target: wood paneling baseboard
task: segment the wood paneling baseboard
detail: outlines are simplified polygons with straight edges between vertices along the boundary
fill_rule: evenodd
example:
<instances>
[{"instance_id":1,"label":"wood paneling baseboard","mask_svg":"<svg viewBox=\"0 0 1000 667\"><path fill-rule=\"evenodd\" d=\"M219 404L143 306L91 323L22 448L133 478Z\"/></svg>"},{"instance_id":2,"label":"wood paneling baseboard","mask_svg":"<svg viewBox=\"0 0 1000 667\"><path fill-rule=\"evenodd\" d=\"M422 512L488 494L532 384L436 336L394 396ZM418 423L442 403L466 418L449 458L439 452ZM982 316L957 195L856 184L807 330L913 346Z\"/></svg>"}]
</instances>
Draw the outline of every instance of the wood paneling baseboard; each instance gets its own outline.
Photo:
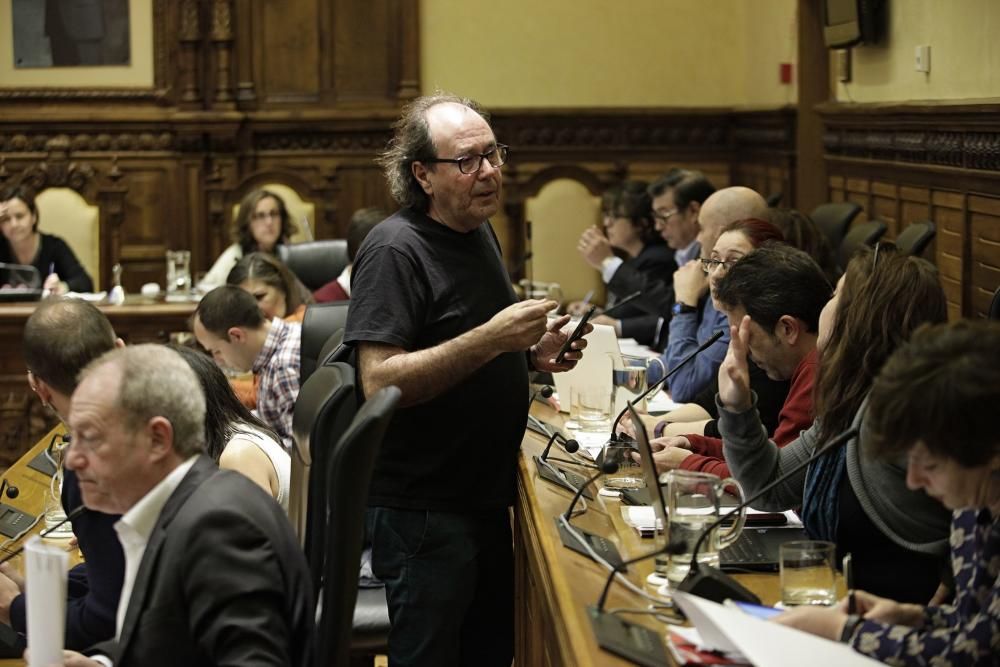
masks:
<instances>
[{"instance_id":1,"label":"wood paneling baseboard","mask_svg":"<svg viewBox=\"0 0 1000 667\"><path fill-rule=\"evenodd\" d=\"M827 104L817 107L824 121L823 142L830 200L854 200L866 209L857 221L878 217L889 224L888 240L895 237L906 225L919 220L932 220L937 226L937 238L924 256L937 264L949 304L950 317L985 317L993 292L1000 282L1000 101L984 101L980 103L945 104Z\"/></svg>"}]
</instances>

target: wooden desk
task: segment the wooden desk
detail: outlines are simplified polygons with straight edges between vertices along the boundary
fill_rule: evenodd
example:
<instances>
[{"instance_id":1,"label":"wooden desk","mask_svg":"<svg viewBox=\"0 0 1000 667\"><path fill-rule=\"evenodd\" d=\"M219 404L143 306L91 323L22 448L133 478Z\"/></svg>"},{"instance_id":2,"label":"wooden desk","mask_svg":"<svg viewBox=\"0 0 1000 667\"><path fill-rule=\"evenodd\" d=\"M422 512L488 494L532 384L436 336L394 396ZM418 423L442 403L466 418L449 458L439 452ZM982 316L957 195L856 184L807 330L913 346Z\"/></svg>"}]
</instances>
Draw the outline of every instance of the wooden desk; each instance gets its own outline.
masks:
<instances>
[{"instance_id":1,"label":"wooden desk","mask_svg":"<svg viewBox=\"0 0 1000 667\"><path fill-rule=\"evenodd\" d=\"M595 604L605 583L607 571L589 559L563 546L553 518L566 510L572 497L569 491L539 478L532 457L543 450L545 439L529 431L523 439L518 472L518 496L514 510L515 587L516 633L515 664L519 666L555 666L626 665L630 663L602 650L596 642L587 612L588 606ZM599 496L588 502L589 511L573 520L574 525L611 539L625 560L655 550L654 540L639 538L635 530L626 525L621 517L619 500ZM760 597L765 604L774 604L780 599L778 576L770 574L738 575L740 582ZM648 602L615 582L608 600L608 608L646 608ZM630 567L627 575L634 584L642 587L653 566L651 559ZM622 616L665 634L668 627L643 614ZM547 421L561 424L561 418L539 406L532 411Z\"/></svg>"},{"instance_id":2,"label":"wooden desk","mask_svg":"<svg viewBox=\"0 0 1000 667\"><path fill-rule=\"evenodd\" d=\"M22 341L25 322L39 304L35 303L0 304L0 469L7 467L20 458L27 448L55 426L57 420L54 415L43 407L27 384L26 369L22 353ZM122 306L98 305L99 309L109 318L116 333L130 344L149 342L167 342L173 332L185 332L189 330L188 321L196 308L196 303L160 303L132 296Z\"/></svg>"},{"instance_id":3,"label":"wooden desk","mask_svg":"<svg viewBox=\"0 0 1000 667\"><path fill-rule=\"evenodd\" d=\"M12 465L5 475L9 483L19 488L18 498L12 499L4 498L3 503L35 516L41 515L44 509L51 478L29 467L28 464L40 453L46 449L52 437L65 431L61 424L50 431L25 453L17 462ZM68 539L52 540L52 544L65 546L69 550L71 567L83 560L78 548L68 548ZM12 550L18 547L29 537L40 532L44 527L44 521L40 520L32 530L20 541L7 545L7 549ZM20 667L25 664L21 659L0 660L0 667ZM19 571L23 572L23 557L20 555L11 560L11 564Z\"/></svg>"}]
</instances>

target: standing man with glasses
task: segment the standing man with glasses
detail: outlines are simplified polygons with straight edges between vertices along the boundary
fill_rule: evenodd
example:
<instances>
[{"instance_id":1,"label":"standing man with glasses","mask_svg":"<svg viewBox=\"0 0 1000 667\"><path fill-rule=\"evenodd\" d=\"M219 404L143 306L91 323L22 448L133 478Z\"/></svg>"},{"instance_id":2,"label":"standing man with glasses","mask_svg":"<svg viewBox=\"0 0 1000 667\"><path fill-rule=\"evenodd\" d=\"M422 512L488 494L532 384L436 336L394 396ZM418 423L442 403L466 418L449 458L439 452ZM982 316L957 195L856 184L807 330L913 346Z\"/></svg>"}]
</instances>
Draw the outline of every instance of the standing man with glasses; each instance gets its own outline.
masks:
<instances>
[{"instance_id":1,"label":"standing man with glasses","mask_svg":"<svg viewBox=\"0 0 1000 667\"><path fill-rule=\"evenodd\" d=\"M509 507L514 501L517 456L526 423L529 365L548 372L572 369L586 342L578 341L563 363L553 361L566 338L567 315L547 324L546 314L559 304L546 300L516 301L489 218L498 212L507 147L497 142L487 120L472 101L448 95L419 98L405 108L389 145L380 157L391 192L402 208L372 230L358 252L352 278L353 293L344 340L357 346L360 383L367 397L389 384L401 388L402 398L384 439L370 489L368 525L373 540L373 573L386 583L390 617L389 658L391 665L510 665L513 655L513 562Z\"/></svg>"}]
</instances>

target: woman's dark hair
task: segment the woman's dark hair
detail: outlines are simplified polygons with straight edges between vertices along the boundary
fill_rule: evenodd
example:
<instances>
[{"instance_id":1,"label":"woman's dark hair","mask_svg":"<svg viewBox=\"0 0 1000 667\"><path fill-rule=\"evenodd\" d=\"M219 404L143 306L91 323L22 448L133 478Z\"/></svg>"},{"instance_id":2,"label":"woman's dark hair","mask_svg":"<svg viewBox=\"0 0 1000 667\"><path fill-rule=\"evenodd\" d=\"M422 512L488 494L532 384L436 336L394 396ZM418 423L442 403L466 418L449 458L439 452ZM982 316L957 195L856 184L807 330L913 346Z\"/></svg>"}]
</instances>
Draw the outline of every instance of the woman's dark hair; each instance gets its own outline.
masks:
<instances>
[{"instance_id":1,"label":"woman's dark hair","mask_svg":"<svg viewBox=\"0 0 1000 667\"><path fill-rule=\"evenodd\" d=\"M963 320L949 324L924 325L890 357L875 380L871 392L867 422L871 430L866 453L880 458L893 460L920 442L935 456L954 460L966 468L987 465L1000 455L1000 433L996 429L995 411L1000 404L1000 325L995 322Z\"/></svg>"},{"instance_id":2,"label":"woman's dark hair","mask_svg":"<svg viewBox=\"0 0 1000 667\"><path fill-rule=\"evenodd\" d=\"M280 443L280 440L273 430L253 414L240 402L224 374L209 356L191 347L170 343L170 348L177 352L192 369L200 382L204 391L206 403L205 432L205 453L218 463L225 446L236 434L248 432L247 425L256 428Z\"/></svg>"},{"instance_id":3,"label":"woman's dark hair","mask_svg":"<svg viewBox=\"0 0 1000 667\"><path fill-rule=\"evenodd\" d=\"M659 242L663 242L655 228L652 213L652 199L649 193L647 184L643 181L629 180L610 187L602 196L602 211L609 216L628 219L635 229L643 245Z\"/></svg>"},{"instance_id":4,"label":"woman's dark hair","mask_svg":"<svg viewBox=\"0 0 1000 667\"><path fill-rule=\"evenodd\" d=\"M759 248L768 242L783 242L784 238L780 230L769 222L756 218L747 218L730 223L722 230L722 234L730 232L740 232L748 239L754 248Z\"/></svg>"},{"instance_id":5,"label":"woman's dark hair","mask_svg":"<svg viewBox=\"0 0 1000 667\"><path fill-rule=\"evenodd\" d=\"M815 413L821 420L820 442L825 442L849 427L878 373L889 356L907 340L915 329L924 323L942 323L947 319L946 298L939 283L937 269L925 260L903 254L891 243L879 243L875 249L863 247L848 263L831 330L821 355L815 387Z\"/></svg>"},{"instance_id":6,"label":"woman's dark hair","mask_svg":"<svg viewBox=\"0 0 1000 667\"><path fill-rule=\"evenodd\" d=\"M281 219L281 229L278 243L287 243L289 238L295 233L296 229L283 199L274 192L263 189L258 189L250 192L243 199L240 204L233 228L234 241L239 244L244 254L258 250L258 245L251 232L250 223L260 201L269 197L276 201Z\"/></svg>"},{"instance_id":7,"label":"woman's dark hair","mask_svg":"<svg viewBox=\"0 0 1000 667\"><path fill-rule=\"evenodd\" d=\"M8 201L12 199L20 199L26 206L34 219L32 229L33 233L37 231L40 219L35 199L36 195L35 191L29 186L25 184L21 184L10 188L3 192L0 196L0 201Z\"/></svg>"},{"instance_id":8,"label":"woman's dark hair","mask_svg":"<svg viewBox=\"0 0 1000 667\"><path fill-rule=\"evenodd\" d=\"M770 222L782 232L786 243L807 253L814 259L832 283L836 282L841 274L841 270L838 266L834 251L828 239L810 217L794 209L783 209L771 208L769 214Z\"/></svg>"},{"instance_id":9,"label":"woman's dark hair","mask_svg":"<svg viewBox=\"0 0 1000 667\"><path fill-rule=\"evenodd\" d=\"M228 274L226 281L228 285L239 286L249 280L256 280L276 289L284 295L286 304L286 311L285 316L292 314L304 303L314 303L311 294L281 261L269 254L261 252L254 252L242 257Z\"/></svg>"}]
</instances>

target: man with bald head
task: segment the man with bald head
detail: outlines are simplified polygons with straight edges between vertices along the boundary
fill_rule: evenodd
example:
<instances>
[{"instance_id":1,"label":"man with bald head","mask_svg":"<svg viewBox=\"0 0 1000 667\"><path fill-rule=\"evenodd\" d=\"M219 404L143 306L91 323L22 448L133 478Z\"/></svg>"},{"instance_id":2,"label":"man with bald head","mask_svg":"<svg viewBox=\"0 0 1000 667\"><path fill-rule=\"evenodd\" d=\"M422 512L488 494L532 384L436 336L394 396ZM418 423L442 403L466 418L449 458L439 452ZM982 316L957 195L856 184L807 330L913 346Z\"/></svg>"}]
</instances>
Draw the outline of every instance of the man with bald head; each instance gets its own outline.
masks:
<instances>
[{"instance_id":1,"label":"man with bald head","mask_svg":"<svg viewBox=\"0 0 1000 667\"><path fill-rule=\"evenodd\" d=\"M723 337L682 368L670 379L669 388L672 400L679 403L691 402L714 378L728 349L729 329L727 317L715 308L708 294L709 286L707 276L700 262L688 262L674 273L675 302L669 328L669 337L666 352L659 359L659 370L655 363L651 368L649 382L657 381L668 369L678 368L681 361L717 332L722 332ZM716 191L705 200L700 209L699 220L700 229L697 239L700 245L702 258L708 258L724 228L731 223L749 218L766 219L768 208L763 197L751 189L739 185Z\"/></svg>"},{"instance_id":2,"label":"man with bald head","mask_svg":"<svg viewBox=\"0 0 1000 667\"><path fill-rule=\"evenodd\" d=\"M517 455L526 422L529 366L546 371L567 371L581 355L572 351L561 364L554 360L567 336L562 330L569 317L558 318L547 324L546 314L557 306L555 301L533 300L517 302L501 258L499 244L487 219L498 212L507 147L498 143L485 117L472 101L446 95L419 98L404 109L388 148L380 157L392 194L403 208L374 228L359 250L352 275L353 292L344 340L357 346L360 383L366 396L389 384L402 390L401 406L389 425L377 462L368 500L374 574L386 584L390 616L389 659L391 665L510 665L513 655L513 557L508 508L514 500Z\"/></svg>"}]
</instances>

